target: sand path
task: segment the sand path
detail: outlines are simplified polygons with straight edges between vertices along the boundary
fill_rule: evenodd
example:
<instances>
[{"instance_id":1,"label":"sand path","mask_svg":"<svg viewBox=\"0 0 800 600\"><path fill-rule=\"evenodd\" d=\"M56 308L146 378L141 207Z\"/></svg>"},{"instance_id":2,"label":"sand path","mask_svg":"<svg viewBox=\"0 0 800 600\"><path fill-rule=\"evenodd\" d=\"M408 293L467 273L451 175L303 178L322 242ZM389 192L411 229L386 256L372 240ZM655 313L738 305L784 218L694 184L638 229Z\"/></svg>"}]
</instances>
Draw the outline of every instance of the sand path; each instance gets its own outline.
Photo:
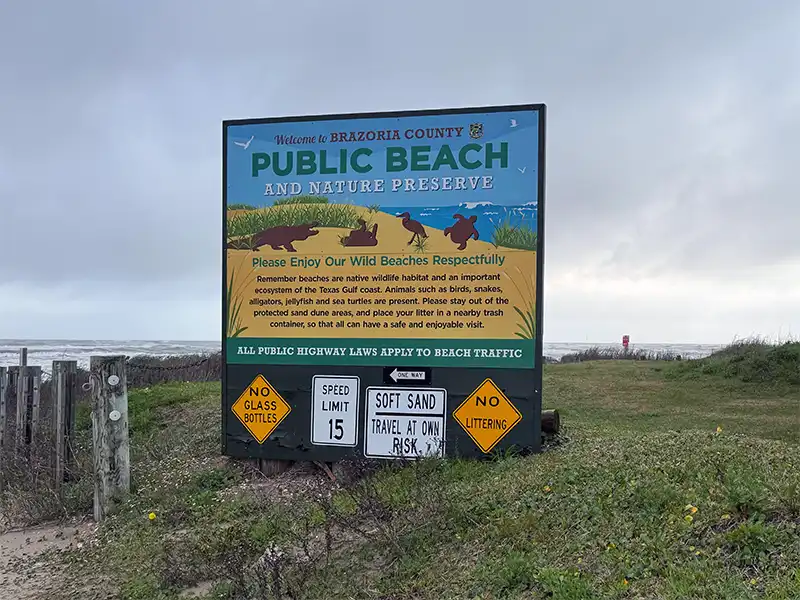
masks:
<instances>
[{"instance_id":1,"label":"sand path","mask_svg":"<svg viewBox=\"0 0 800 600\"><path fill-rule=\"evenodd\" d=\"M62 572L47 559L55 552L81 547L91 535L90 524L79 524L70 526L60 526L50 525L10 530L0 534L0 589L3 600L34 600L38 598L50 598L56 590L62 590Z\"/></svg>"}]
</instances>

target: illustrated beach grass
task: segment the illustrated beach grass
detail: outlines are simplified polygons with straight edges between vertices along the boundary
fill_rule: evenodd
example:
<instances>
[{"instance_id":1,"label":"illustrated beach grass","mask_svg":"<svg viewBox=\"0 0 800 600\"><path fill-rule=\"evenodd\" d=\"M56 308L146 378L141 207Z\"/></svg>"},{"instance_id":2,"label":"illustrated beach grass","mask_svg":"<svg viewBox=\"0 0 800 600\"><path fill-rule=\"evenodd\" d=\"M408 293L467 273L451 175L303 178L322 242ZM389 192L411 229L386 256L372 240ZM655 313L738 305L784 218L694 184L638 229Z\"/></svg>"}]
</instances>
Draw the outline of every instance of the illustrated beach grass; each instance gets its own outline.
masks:
<instances>
[{"instance_id":1,"label":"illustrated beach grass","mask_svg":"<svg viewBox=\"0 0 800 600\"><path fill-rule=\"evenodd\" d=\"M273 205L277 206L293 204L328 204L330 200L326 197L318 196L301 195L303 196L297 196L286 198L281 198L274 201Z\"/></svg>"},{"instance_id":2,"label":"illustrated beach grass","mask_svg":"<svg viewBox=\"0 0 800 600\"><path fill-rule=\"evenodd\" d=\"M328 204L325 198L326 202L298 203L288 203L278 204L264 209L239 213L228 218L227 223L228 238L234 239L251 235L270 228L280 226L294 226L316 222L319 227L344 228L352 228L358 225L359 212L356 207L350 205Z\"/></svg>"},{"instance_id":3,"label":"illustrated beach grass","mask_svg":"<svg viewBox=\"0 0 800 600\"><path fill-rule=\"evenodd\" d=\"M227 206L227 211L245 211L256 210L257 208L256 206L242 203L234 203Z\"/></svg>"},{"instance_id":4,"label":"illustrated beach grass","mask_svg":"<svg viewBox=\"0 0 800 600\"><path fill-rule=\"evenodd\" d=\"M522 299L522 306L513 305L514 310L522 320L517 323L518 330L514 334L521 339L534 339L536 334L535 307L535 267L533 270L530 279L526 278L520 269L516 266L515 270L519 275L518 279L512 278L507 272L502 273L512 284L516 289ZM519 287L522 283L522 289Z\"/></svg>"},{"instance_id":5,"label":"illustrated beach grass","mask_svg":"<svg viewBox=\"0 0 800 600\"><path fill-rule=\"evenodd\" d=\"M538 234L533 225L524 222L517 225L513 225L509 214L503 220L497 223L493 222L492 243L497 247L504 247L514 249L530 250L535 251L537 247Z\"/></svg>"},{"instance_id":6,"label":"illustrated beach grass","mask_svg":"<svg viewBox=\"0 0 800 600\"><path fill-rule=\"evenodd\" d=\"M242 326L240 312L242 305L241 294L234 294L233 288L235 277L235 269L231 268L226 298L227 302L226 311L226 331L227 337L232 338L238 337L242 333L247 330L247 326Z\"/></svg>"}]
</instances>

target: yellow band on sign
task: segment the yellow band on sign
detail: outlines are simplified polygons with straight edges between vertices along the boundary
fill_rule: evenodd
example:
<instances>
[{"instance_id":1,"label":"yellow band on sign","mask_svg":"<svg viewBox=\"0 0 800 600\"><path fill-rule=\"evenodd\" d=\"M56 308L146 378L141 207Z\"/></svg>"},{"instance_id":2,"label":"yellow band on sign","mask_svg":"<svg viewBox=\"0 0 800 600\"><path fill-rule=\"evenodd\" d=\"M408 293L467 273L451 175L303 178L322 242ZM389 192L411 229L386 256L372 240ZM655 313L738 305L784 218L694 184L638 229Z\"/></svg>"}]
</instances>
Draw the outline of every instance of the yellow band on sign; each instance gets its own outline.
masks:
<instances>
[{"instance_id":1,"label":"yellow band on sign","mask_svg":"<svg viewBox=\"0 0 800 600\"><path fill-rule=\"evenodd\" d=\"M258 375L239 397L232 407L232 411L248 431L260 445L268 438L291 411L291 407L262 375Z\"/></svg>"},{"instance_id":2,"label":"yellow band on sign","mask_svg":"<svg viewBox=\"0 0 800 600\"><path fill-rule=\"evenodd\" d=\"M518 410L491 379L487 378L481 384L453 413L454 418L481 450L485 453L489 453L502 438L522 420L522 415Z\"/></svg>"}]
</instances>

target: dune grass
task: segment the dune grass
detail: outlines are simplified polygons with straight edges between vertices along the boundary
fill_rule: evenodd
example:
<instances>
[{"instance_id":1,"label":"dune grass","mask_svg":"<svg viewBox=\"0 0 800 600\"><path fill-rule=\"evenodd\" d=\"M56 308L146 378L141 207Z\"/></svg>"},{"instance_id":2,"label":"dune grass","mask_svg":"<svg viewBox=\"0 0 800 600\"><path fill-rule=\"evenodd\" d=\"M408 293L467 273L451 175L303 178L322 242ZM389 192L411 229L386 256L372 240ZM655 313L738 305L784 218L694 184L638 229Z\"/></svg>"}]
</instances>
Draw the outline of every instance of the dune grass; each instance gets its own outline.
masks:
<instances>
[{"instance_id":1,"label":"dune grass","mask_svg":"<svg viewBox=\"0 0 800 600\"><path fill-rule=\"evenodd\" d=\"M328 197L303 195L284 198L275 199L273 205L276 206L295 204L328 204L329 200Z\"/></svg>"},{"instance_id":2,"label":"dune grass","mask_svg":"<svg viewBox=\"0 0 800 600\"><path fill-rule=\"evenodd\" d=\"M492 244L496 247L503 247L515 249L531 250L535 251L537 248L538 235L534 224L524 222L514 225L510 215L506 215L503 219L496 223L492 221Z\"/></svg>"},{"instance_id":3,"label":"dune grass","mask_svg":"<svg viewBox=\"0 0 800 600\"><path fill-rule=\"evenodd\" d=\"M256 210L257 208L256 206L242 203L236 203L227 205L227 210L232 211L252 210Z\"/></svg>"},{"instance_id":4,"label":"dune grass","mask_svg":"<svg viewBox=\"0 0 800 600\"><path fill-rule=\"evenodd\" d=\"M800 342L790 341L778 344L773 344L758 338L737 340L737 341L704 359L687 363L681 373L688 376L699 377L706 375L715 375L739 380L746 383L752 382L771 385L780 384L800 385Z\"/></svg>"},{"instance_id":5,"label":"dune grass","mask_svg":"<svg viewBox=\"0 0 800 600\"><path fill-rule=\"evenodd\" d=\"M240 295L234 293L233 286L235 275L235 269L231 266L228 287L226 295L226 334L227 338L236 338L248 329L241 324L241 317L242 299Z\"/></svg>"},{"instance_id":6,"label":"dune grass","mask_svg":"<svg viewBox=\"0 0 800 600\"><path fill-rule=\"evenodd\" d=\"M286 203L260 210L241 213L227 218L227 234L230 239L234 239L251 235L272 227L281 226L293 226L317 223L317 227L340 227L355 228L360 214L355 207L348 205L317 203L293 204Z\"/></svg>"},{"instance_id":7,"label":"dune grass","mask_svg":"<svg viewBox=\"0 0 800 600\"><path fill-rule=\"evenodd\" d=\"M125 599L174 599L197 583L208 582L204 598L547 598L574 600L602 598L713 599L800 598L800 411L800 385L773 388L718 372L683 377L684 362L608 361L544 366L545 406L560 408L564 430L542 455L524 457L511 454L487 461L427 460L411 465L353 471L335 487L323 476L298 469L278 478L261 480L241 464L219 457L219 384L169 384L130 391L134 495L101 527L97 542L67 555L75 582L99 580ZM71 597L69 581L52 598Z\"/></svg>"},{"instance_id":8,"label":"dune grass","mask_svg":"<svg viewBox=\"0 0 800 600\"><path fill-rule=\"evenodd\" d=\"M629 360L652 361L676 360L678 355L670 351L655 351L640 349L627 349L620 347L606 347L596 346L594 347L563 355L559 360L560 363L573 363L590 361L613 360Z\"/></svg>"}]
</instances>

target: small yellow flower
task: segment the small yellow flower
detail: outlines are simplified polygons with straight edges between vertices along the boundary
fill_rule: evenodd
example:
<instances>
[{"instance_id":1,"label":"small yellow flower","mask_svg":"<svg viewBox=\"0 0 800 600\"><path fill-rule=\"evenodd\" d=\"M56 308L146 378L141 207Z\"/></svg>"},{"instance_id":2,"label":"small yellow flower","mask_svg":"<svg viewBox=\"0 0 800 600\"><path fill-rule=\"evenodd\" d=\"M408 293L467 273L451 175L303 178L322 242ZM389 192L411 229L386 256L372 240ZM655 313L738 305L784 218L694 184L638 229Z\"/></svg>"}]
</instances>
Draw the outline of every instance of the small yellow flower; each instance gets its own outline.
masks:
<instances>
[{"instance_id":1,"label":"small yellow flower","mask_svg":"<svg viewBox=\"0 0 800 600\"><path fill-rule=\"evenodd\" d=\"M551 490L550 486L546 485L545 484L544 488L543 488L545 492L550 492Z\"/></svg>"},{"instance_id":2,"label":"small yellow flower","mask_svg":"<svg viewBox=\"0 0 800 600\"><path fill-rule=\"evenodd\" d=\"M615 543L612 542L607 545L607 549L615 549L616 547Z\"/></svg>"},{"instance_id":3,"label":"small yellow flower","mask_svg":"<svg viewBox=\"0 0 800 600\"><path fill-rule=\"evenodd\" d=\"M690 510L691 513L694 514L699 510L696 507L692 506Z\"/></svg>"},{"instance_id":4,"label":"small yellow flower","mask_svg":"<svg viewBox=\"0 0 800 600\"><path fill-rule=\"evenodd\" d=\"M629 583L626 577L625 579L624 577L623 581L623 585L627 586Z\"/></svg>"},{"instance_id":5,"label":"small yellow flower","mask_svg":"<svg viewBox=\"0 0 800 600\"><path fill-rule=\"evenodd\" d=\"M691 551L695 551L695 546L690 546L689 549Z\"/></svg>"},{"instance_id":6,"label":"small yellow flower","mask_svg":"<svg viewBox=\"0 0 800 600\"><path fill-rule=\"evenodd\" d=\"M699 550L695 552L695 555L698 556L701 554L701 550L700 552Z\"/></svg>"},{"instance_id":7,"label":"small yellow flower","mask_svg":"<svg viewBox=\"0 0 800 600\"><path fill-rule=\"evenodd\" d=\"M721 517L722 520L726 520L730 519L730 515L726 513L727 514L723 514Z\"/></svg>"},{"instance_id":8,"label":"small yellow flower","mask_svg":"<svg viewBox=\"0 0 800 600\"><path fill-rule=\"evenodd\" d=\"M690 515L686 515L684 518L685 521L689 523L692 523L693 521L693 517Z\"/></svg>"},{"instance_id":9,"label":"small yellow flower","mask_svg":"<svg viewBox=\"0 0 800 600\"><path fill-rule=\"evenodd\" d=\"M722 432L722 428L721 426L717 426L716 429L716 433L720 433Z\"/></svg>"},{"instance_id":10,"label":"small yellow flower","mask_svg":"<svg viewBox=\"0 0 800 600\"><path fill-rule=\"evenodd\" d=\"M754 578L750 580L751 585L755 585L757 584L757 580Z\"/></svg>"},{"instance_id":11,"label":"small yellow flower","mask_svg":"<svg viewBox=\"0 0 800 600\"><path fill-rule=\"evenodd\" d=\"M148 518L150 521L154 521L156 519L156 515L154 512L150 512L148 516Z\"/></svg>"}]
</instances>

